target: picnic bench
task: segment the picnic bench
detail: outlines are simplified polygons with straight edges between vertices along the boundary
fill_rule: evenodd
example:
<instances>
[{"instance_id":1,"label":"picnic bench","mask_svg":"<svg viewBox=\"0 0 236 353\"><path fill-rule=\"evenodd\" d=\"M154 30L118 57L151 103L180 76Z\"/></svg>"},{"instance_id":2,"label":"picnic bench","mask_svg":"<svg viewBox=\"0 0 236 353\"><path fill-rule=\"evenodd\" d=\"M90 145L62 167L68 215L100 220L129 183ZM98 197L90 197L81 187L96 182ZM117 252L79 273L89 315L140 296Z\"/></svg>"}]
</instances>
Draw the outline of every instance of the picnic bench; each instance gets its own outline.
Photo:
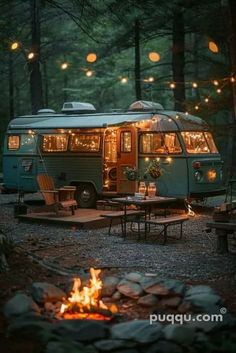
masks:
<instances>
[{"instance_id":1,"label":"picnic bench","mask_svg":"<svg viewBox=\"0 0 236 353\"><path fill-rule=\"evenodd\" d=\"M236 221L231 221L229 222L209 222L205 225L211 229L215 229L215 234L217 237L217 246L216 251L220 254L224 254L229 252L228 243L228 234L233 234L236 230Z\"/></svg>"},{"instance_id":2,"label":"picnic bench","mask_svg":"<svg viewBox=\"0 0 236 353\"><path fill-rule=\"evenodd\" d=\"M174 216L162 217L153 219L149 219L144 222L148 225L162 226L163 227L161 231L157 234L159 235L163 234L164 236L163 240L163 244L165 244L167 240L167 231L170 226L176 225L180 225L180 234L178 238L176 239L180 239L182 238L183 230L183 223L189 220L189 217L186 215L172 215Z\"/></svg>"},{"instance_id":3,"label":"picnic bench","mask_svg":"<svg viewBox=\"0 0 236 353\"><path fill-rule=\"evenodd\" d=\"M115 211L111 213L107 214L102 214L99 216L107 218L110 220L108 234L111 235L111 229L114 220L119 220L121 225L122 235L123 236L125 236L124 231L124 222L131 221L135 220L134 219L138 220L140 217L144 215L144 212L139 210L127 210L126 212L124 211Z\"/></svg>"}]
</instances>

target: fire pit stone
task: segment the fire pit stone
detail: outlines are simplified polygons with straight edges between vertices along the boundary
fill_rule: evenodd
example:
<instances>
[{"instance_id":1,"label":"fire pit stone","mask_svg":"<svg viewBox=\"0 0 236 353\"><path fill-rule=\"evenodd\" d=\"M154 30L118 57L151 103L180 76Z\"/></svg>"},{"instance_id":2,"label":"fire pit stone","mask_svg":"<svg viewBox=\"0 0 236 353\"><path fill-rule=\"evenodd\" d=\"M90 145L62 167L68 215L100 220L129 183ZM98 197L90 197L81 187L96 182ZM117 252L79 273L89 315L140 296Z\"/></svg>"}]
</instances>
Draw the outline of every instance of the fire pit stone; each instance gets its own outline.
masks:
<instances>
[{"instance_id":1,"label":"fire pit stone","mask_svg":"<svg viewBox=\"0 0 236 353\"><path fill-rule=\"evenodd\" d=\"M102 297L110 297L116 292L116 288L120 280L118 277L112 276L108 276L103 279L102 295Z\"/></svg>"},{"instance_id":2,"label":"fire pit stone","mask_svg":"<svg viewBox=\"0 0 236 353\"><path fill-rule=\"evenodd\" d=\"M120 293L128 297L135 299L139 298L139 296L141 296L143 292L143 290L141 286L137 283L124 279L123 279L118 283L117 288Z\"/></svg>"},{"instance_id":3,"label":"fire pit stone","mask_svg":"<svg viewBox=\"0 0 236 353\"><path fill-rule=\"evenodd\" d=\"M8 320L14 319L19 316L23 315L26 313L40 313L40 309L38 305L34 302L32 298L23 293L18 293L20 294L17 294L7 302L5 306L3 311L5 316Z\"/></svg>"},{"instance_id":4,"label":"fire pit stone","mask_svg":"<svg viewBox=\"0 0 236 353\"><path fill-rule=\"evenodd\" d=\"M149 293L159 295L181 295L184 293L185 289L186 288L184 283L178 280L167 279L165 280L161 279L157 277L152 277L154 278L148 278L146 279L141 283L142 287L146 293Z\"/></svg>"},{"instance_id":5,"label":"fire pit stone","mask_svg":"<svg viewBox=\"0 0 236 353\"><path fill-rule=\"evenodd\" d=\"M32 284L31 291L32 296L34 300L38 303L52 302L60 300L66 297L66 293L59 288L52 284L44 282L36 282Z\"/></svg>"},{"instance_id":6,"label":"fire pit stone","mask_svg":"<svg viewBox=\"0 0 236 353\"><path fill-rule=\"evenodd\" d=\"M140 305L147 307L152 307L157 305L159 300L158 300L157 296L156 296L152 294L148 294L146 295L145 295L139 298L137 303Z\"/></svg>"}]
</instances>

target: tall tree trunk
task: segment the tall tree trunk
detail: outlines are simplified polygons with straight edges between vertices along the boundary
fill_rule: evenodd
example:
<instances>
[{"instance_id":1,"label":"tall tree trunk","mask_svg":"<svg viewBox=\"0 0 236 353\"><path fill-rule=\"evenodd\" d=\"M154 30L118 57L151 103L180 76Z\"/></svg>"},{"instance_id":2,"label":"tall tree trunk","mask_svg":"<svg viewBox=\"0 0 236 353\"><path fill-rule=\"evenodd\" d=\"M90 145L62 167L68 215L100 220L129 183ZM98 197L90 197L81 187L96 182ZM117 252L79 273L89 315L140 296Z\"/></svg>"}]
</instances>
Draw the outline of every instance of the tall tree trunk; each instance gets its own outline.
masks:
<instances>
[{"instance_id":1,"label":"tall tree trunk","mask_svg":"<svg viewBox=\"0 0 236 353\"><path fill-rule=\"evenodd\" d=\"M41 43L40 30L40 0L30 0L31 6L31 16L32 20L31 24L32 38L32 45L31 49L34 54L34 58L29 61L28 66L30 77L30 87L31 101L32 113L35 114L39 109L43 107L42 79L41 75L40 66L40 47Z\"/></svg>"},{"instance_id":2,"label":"tall tree trunk","mask_svg":"<svg viewBox=\"0 0 236 353\"><path fill-rule=\"evenodd\" d=\"M44 61L43 66L44 82L44 97L45 107L49 107L49 89L48 74L47 65L46 61Z\"/></svg>"},{"instance_id":3,"label":"tall tree trunk","mask_svg":"<svg viewBox=\"0 0 236 353\"><path fill-rule=\"evenodd\" d=\"M179 7L174 10L173 25L173 35L172 62L173 79L176 83L176 87L174 91L175 106L175 110L180 111L185 111L185 79L184 74L185 58L184 54L185 50L185 40L184 23L184 19L181 7Z\"/></svg>"},{"instance_id":4,"label":"tall tree trunk","mask_svg":"<svg viewBox=\"0 0 236 353\"><path fill-rule=\"evenodd\" d=\"M142 98L141 85L140 62L140 24L138 19L136 19L135 22L135 29L134 27L135 34L134 38L135 44L135 86L136 98L137 100L141 100Z\"/></svg>"}]
</instances>

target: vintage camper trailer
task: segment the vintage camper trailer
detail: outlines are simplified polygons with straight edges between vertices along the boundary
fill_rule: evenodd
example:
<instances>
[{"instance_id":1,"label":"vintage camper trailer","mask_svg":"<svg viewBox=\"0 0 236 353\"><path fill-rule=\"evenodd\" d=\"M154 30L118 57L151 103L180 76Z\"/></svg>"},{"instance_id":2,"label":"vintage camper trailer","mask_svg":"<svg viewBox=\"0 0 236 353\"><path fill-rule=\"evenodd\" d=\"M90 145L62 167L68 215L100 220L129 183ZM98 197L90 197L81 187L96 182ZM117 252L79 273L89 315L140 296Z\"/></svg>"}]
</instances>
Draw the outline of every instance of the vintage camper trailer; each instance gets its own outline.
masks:
<instances>
[{"instance_id":1,"label":"vintage camper trailer","mask_svg":"<svg viewBox=\"0 0 236 353\"><path fill-rule=\"evenodd\" d=\"M23 192L35 192L39 189L35 178L38 174L47 173L53 177L57 186L68 184L77 186L77 198L81 207L92 207L99 196L115 196L119 194L131 194L138 190L138 182L147 176L146 182L155 181L159 195L172 196L179 198L200 198L219 194L224 192L222 185L222 161L211 133L206 123L198 117L164 110L159 103L139 101L132 104L127 112L101 113L96 113L94 107L90 104L72 102L64 104L63 114L57 114L49 110L42 110L36 115L29 115L17 117L10 122L6 134L3 159L4 183L5 190L17 190ZM144 172L155 159L158 163L161 172L158 180ZM138 172L139 180L129 180L126 173L127 167Z\"/></svg>"}]
</instances>

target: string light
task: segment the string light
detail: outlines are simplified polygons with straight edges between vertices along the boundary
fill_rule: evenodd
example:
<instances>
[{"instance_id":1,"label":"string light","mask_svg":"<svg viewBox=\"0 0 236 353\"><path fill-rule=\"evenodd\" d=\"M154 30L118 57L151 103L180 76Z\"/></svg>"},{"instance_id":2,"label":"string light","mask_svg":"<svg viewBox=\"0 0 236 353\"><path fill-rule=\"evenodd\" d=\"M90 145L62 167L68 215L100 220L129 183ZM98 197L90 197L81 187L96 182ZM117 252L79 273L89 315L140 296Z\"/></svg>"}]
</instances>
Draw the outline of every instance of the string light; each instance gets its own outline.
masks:
<instances>
[{"instance_id":1,"label":"string light","mask_svg":"<svg viewBox=\"0 0 236 353\"><path fill-rule=\"evenodd\" d=\"M128 82L128 78L126 77L122 77L120 80L120 81L122 84L126 84Z\"/></svg>"},{"instance_id":2,"label":"string light","mask_svg":"<svg viewBox=\"0 0 236 353\"><path fill-rule=\"evenodd\" d=\"M213 83L216 87L217 86L219 85L219 82L216 80L214 80Z\"/></svg>"},{"instance_id":3,"label":"string light","mask_svg":"<svg viewBox=\"0 0 236 353\"><path fill-rule=\"evenodd\" d=\"M219 51L218 47L216 43L212 41L209 41L208 46L209 50L214 53L218 53Z\"/></svg>"},{"instance_id":4,"label":"string light","mask_svg":"<svg viewBox=\"0 0 236 353\"><path fill-rule=\"evenodd\" d=\"M170 83L170 87L171 89L175 89L176 87L175 83Z\"/></svg>"},{"instance_id":5,"label":"string light","mask_svg":"<svg viewBox=\"0 0 236 353\"><path fill-rule=\"evenodd\" d=\"M31 60L35 57L35 53L33 52L29 52L28 56L27 56L29 60Z\"/></svg>"},{"instance_id":6,"label":"string light","mask_svg":"<svg viewBox=\"0 0 236 353\"><path fill-rule=\"evenodd\" d=\"M207 103L209 102L209 98L207 97L203 100Z\"/></svg>"},{"instance_id":7,"label":"string light","mask_svg":"<svg viewBox=\"0 0 236 353\"><path fill-rule=\"evenodd\" d=\"M160 59L160 54L156 52L150 52L148 55L149 60L153 62L158 62Z\"/></svg>"},{"instance_id":8,"label":"string light","mask_svg":"<svg viewBox=\"0 0 236 353\"><path fill-rule=\"evenodd\" d=\"M199 106L197 104L195 107L195 110L199 110Z\"/></svg>"},{"instance_id":9,"label":"string light","mask_svg":"<svg viewBox=\"0 0 236 353\"><path fill-rule=\"evenodd\" d=\"M216 91L219 95L222 91L219 87Z\"/></svg>"},{"instance_id":10,"label":"string light","mask_svg":"<svg viewBox=\"0 0 236 353\"><path fill-rule=\"evenodd\" d=\"M92 63L96 62L97 58L97 55L94 53L89 53L86 58L86 61L90 63Z\"/></svg>"},{"instance_id":11,"label":"string light","mask_svg":"<svg viewBox=\"0 0 236 353\"><path fill-rule=\"evenodd\" d=\"M91 70L87 70L86 72L86 76L89 77L91 77L93 75L93 71Z\"/></svg>"},{"instance_id":12,"label":"string light","mask_svg":"<svg viewBox=\"0 0 236 353\"><path fill-rule=\"evenodd\" d=\"M15 50L19 48L19 43L18 42L14 42L12 43L10 48L12 49L10 50Z\"/></svg>"},{"instance_id":13,"label":"string light","mask_svg":"<svg viewBox=\"0 0 236 353\"><path fill-rule=\"evenodd\" d=\"M231 78L230 76L230 80L233 84L235 81L235 77L233 75Z\"/></svg>"},{"instance_id":14,"label":"string light","mask_svg":"<svg viewBox=\"0 0 236 353\"><path fill-rule=\"evenodd\" d=\"M193 88L197 88L198 86L199 85L195 82L193 82L192 85Z\"/></svg>"},{"instance_id":15,"label":"string light","mask_svg":"<svg viewBox=\"0 0 236 353\"><path fill-rule=\"evenodd\" d=\"M61 68L62 70L66 70L68 67L69 66L67 62L65 62L61 64Z\"/></svg>"}]
</instances>

